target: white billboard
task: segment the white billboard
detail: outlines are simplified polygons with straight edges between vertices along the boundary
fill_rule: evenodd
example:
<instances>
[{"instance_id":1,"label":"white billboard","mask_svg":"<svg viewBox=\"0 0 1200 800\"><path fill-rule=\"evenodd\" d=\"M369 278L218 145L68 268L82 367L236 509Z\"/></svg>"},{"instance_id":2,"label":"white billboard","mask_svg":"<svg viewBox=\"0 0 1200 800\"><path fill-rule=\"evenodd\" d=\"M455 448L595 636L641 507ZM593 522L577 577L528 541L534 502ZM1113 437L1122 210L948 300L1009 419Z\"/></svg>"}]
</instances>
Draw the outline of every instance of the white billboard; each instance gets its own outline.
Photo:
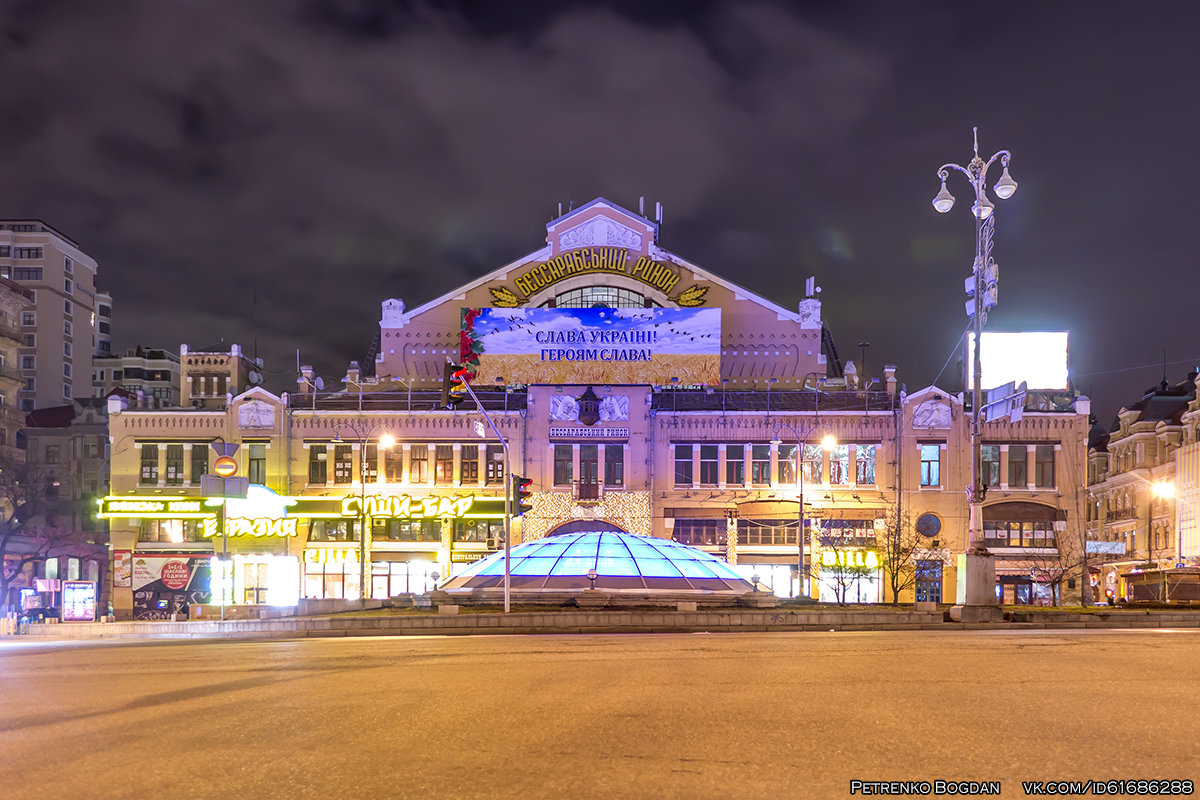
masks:
<instances>
[{"instance_id":1,"label":"white billboard","mask_svg":"<svg viewBox=\"0 0 1200 800\"><path fill-rule=\"evenodd\" d=\"M1030 390L1040 389L1063 390L1068 389L1068 331L1028 332L992 332L984 331L981 341L981 385L986 390L1011 382L1019 385L1024 381ZM968 335L966 357L967 387L972 386L974 377L973 360L974 332Z\"/></svg>"}]
</instances>

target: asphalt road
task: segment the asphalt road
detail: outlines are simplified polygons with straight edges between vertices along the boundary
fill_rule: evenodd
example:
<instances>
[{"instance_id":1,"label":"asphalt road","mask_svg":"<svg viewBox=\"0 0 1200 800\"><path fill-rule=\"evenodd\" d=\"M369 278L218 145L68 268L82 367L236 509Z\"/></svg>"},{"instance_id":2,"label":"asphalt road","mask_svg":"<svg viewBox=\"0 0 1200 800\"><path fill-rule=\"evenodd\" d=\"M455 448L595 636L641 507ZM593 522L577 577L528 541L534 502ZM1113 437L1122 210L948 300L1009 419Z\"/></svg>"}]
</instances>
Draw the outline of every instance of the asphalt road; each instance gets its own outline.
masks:
<instances>
[{"instance_id":1,"label":"asphalt road","mask_svg":"<svg viewBox=\"0 0 1200 800\"><path fill-rule=\"evenodd\" d=\"M1045 632L878 632L330 639L265 642L133 642L38 644L0 639L0 798L23 798L468 798L838 798L850 796L850 780L1000 780L1004 797L1023 797L1021 780L1200 778L1196 725L1200 710L1200 631L1049 631Z\"/></svg>"}]
</instances>

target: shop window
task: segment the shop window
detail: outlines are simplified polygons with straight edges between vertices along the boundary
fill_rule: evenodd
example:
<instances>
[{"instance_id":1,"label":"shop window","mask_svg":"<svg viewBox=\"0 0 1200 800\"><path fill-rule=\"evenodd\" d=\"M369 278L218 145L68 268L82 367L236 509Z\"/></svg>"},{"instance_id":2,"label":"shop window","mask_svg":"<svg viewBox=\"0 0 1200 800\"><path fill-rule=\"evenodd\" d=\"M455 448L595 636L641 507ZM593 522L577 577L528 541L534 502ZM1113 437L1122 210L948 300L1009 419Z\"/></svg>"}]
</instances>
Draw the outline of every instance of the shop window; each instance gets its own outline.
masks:
<instances>
[{"instance_id":1,"label":"shop window","mask_svg":"<svg viewBox=\"0 0 1200 800\"><path fill-rule=\"evenodd\" d=\"M453 538L455 542L467 542L485 544L503 542L504 525L503 520L459 519L453 521Z\"/></svg>"},{"instance_id":2,"label":"shop window","mask_svg":"<svg viewBox=\"0 0 1200 800\"><path fill-rule=\"evenodd\" d=\"M158 446L155 444L143 444L141 447L140 458L140 482L144 484L157 484L158 480Z\"/></svg>"},{"instance_id":3,"label":"shop window","mask_svg":"<svg viewBox=\"0 0 1200 800\"><path fill-rule=\"evenodd\" d=\"M1055 484L1055 445L1037 445L1035 449L1035 486L1042 488L1053 488Z\"/></svg>"},{"instance_id":4,"label":"shop window","mask_svg":"<svg viewBox=\"0 0 1200 800\"><path fill-rule=\"evenodd\" d=\"M357 530L360 519L315 519L310 521L309 540L317 542L342 542L357 541Z\"/></svg>"},{"instance_id":5,"label":"shop window","mask_svg":"<svg viewBox=\"0 0 1200 800\"><path fill-rule=\"evenodd\" d=\"M984 485L990 487L996 487L1000 485L1000 445L982 445L981 450L982 466L982 473L981 477Z\"/></svg>"},{"instance_id":6,"label":"shop window","mask_svg":"<svg viewBox=\"0 0 1200 800\"><path fill-rule=\"evenodd\" d=\"M871 444L858 444L856 448L856 484L862 486L874 485L876 481L876 473L875 475L877 445Z\"/></svg>"},{"instance_id":7,"label":"shop window","mask_svg":"<svg viewBox=\"0 0 1200 800\"><path fill-rule=\"evenodd\" d=\"M334 484L348 484L354 481L353 469L353 447L349 444L339 444L334 446Z\"/></svg>"},{"instance_id":8,"label":"shop window","mask_svg":"<svg viewBox=\"0 0 1200 800\"><path fill-rule=\"evenodd\" d=\"M777 448L777 464L778 484L797 484L796 460L798 451L797 445L787 444L779 444Z\"/></svg>"},{"instance_id":9,"label":"shop window","mask_svg":"<svg viewBox=\"0 0 1200 800\"><path fill-rule=\"evenodd\" d=\"M765 444L756 444L751 446L751 484L760 486L769 484L770 478L770 446Z\"/></svg>"},{"instance_id":10,"label":"shop window","mask_svg":"<svg viewBox=\"0 0 1200 800\"><path fill-rule=\"evenodd\" d=\"M166 485L177 486L184 484L185 475L184 448L182 444L168 444L166 448Z\"/></svg>"},{"instance_id":11,"label":"shop window","mask_svg":"<svg viewBox=\"0 0 1200 800\"><path fill-rule=\"evenodd\" d=\"M805 444L803 448L804 460L803 466L804 472L804 482L812 484L820 484L824 482L824 466L825 450L821 444Z\"/></svg>"},{"instance_id":12,"label":"shop window","mask_svg":"<svg viewBox=\"0 0 1200 800\"><path fill-rule=\"evenodd\" d=\"M479 480L479 451L480 449L478 445L466 445L462 447L461 456L461 484L477 484Z\"/></svg>"},{"instance_id":13,"label":"shop window","mask_svg":"<svg viewBox=\"0 0 1200 800\"><path fill-rule=\"evenodd\" d=\"M941 448L939 444L921 444L920 449L920 485L924 487L935 487L940 486L940 452Z\"/></svg>"},{"instance_id":14,"label":"shop window","mask_svg":"<svg viewBox=\"0 0 1200 800\"><path fill-rule=\"evenodd\" d=\"M195 485L200 485L203 475L207 473L208 469L208 461L209 445L197 443L193 445L191 452L191 467L192 483Z\"/></svg>"},{"instance_id":15,"label":"shop window","mask_svg":"<svg viewBox=\"0 0 1200 800\"><path fill-rule=\"evenodd\" d=\"M678 543L704 547L725 547L727 542L727 534L726 523L725 519L675 519L672 531L672 539Z\"/></svg>"},{"instance_id":16,"label":"shop window","mask_svg":"<svg viewBox=\"0 0 1200 800\"><path fill-rule=\"evenodd\" d=\"M716 486L719 481L719 445L700 445L700 484L707 486Z\"/></svg>"},{"instance_id":17,"label":"shop window","mask_svg":"<svg viewBox=\"0 0 1200 800\"><path fill-rule=\"evenodd\" d=\"M407 520L388 518L373 519L372 536L374 541L441 542L441 522L437 520Z\"/></svg>"},{"instance_id":18,"label":"shop window","mask_svg":"<svg viewBox=\"0 0 1200 800\"><path fill-rule=\"evenodd\" d=\"M849 445L834 445L830 452L830 484L835 485L849 485Z\"/></svg>"},{"instance_id":19,"label":"shop window","mask_svg":"<svg viewBox=\"0 0 1200 800\"><path fill-rule=\"evenodd\" d=\"M435 450L435 484L440 485L450 485L453 481L454 454L452 445L436 445Z\"/></svg>"},{"instance_id":20,"label":"shop window","mask_svg":"<svg viewBox=\"0 0 1200 800\"><path fill-rule=\"evenodd\" d=\"M414 484L422 485L428 483L429 479L429 450L428 446L424 444L413 446L410 453L410 468L409 483Z\"/></svg>"},{"instance_id":21,"label":"shop window","mask_svg":"<svg viewBox=\"0 0 1200 800\"><path fill-rule=\"evenodd\" d=\"M1008 445L1008 453L1009 465L1008 486L1016 488L1022 488L1027 486L1027 447L1023 445Z\"/></svg>"},{"instance_id":22,"label":"shop window","mask_svg":"<svg viewBox=\"0 0 1200 800\"><path fill-rule=\"evenodd\" d=\"M624 445L616 444L605 445L605 486L622 486L624 482L623 470L624 464Z\"/></svg>"},{"instance_id":23,"label":"shop window","mask_svg":"<svg viewBox=\"0 0 1200 800\"><path fill-rule=\"evenodd\" d=\"M486 483L490 485L502 484L504 480L504 451L502 445L488 445L486 453Z\"/></svg>"},{"instance_id":24,"label":"shop window","mask_svg":"<svg viewBox=\"0 0 1200 800\"><path fill-rule=\"evenodd\" d=\"M573 482L573 450L571 445L554 445L554 484L558 486L567 486Z\"/></svg>"},{"instance_id":25,"label":"shop window","mask_svg":"<svg viewBox=\"0 0 1200 800\"><path fill-rule=\"evenodd\" d=\"M743 486L745 481L745 449L743 444L726 444L726 483L731 486Z\"/></svg>"},{"instance_id":26,"label":"shop window","mask_svg":"<svg viewBox=\"0 0 1200 800\"><path fill-rule=\"evenodd\" d=\"M327 466L328 454L326 445L311 445L309 448L309 484L327 484Z\"/></svg>"},{"instance_id":27,"label":"shop window","mask_svg":"<svg viewBox=\"0 0 1200 800\"><path fill-rule=\"evenodd\" d=\"M138 519L138 541L144 543L179 544L190 542L211 541L203 536L203 525L201 520L162 519Z\"/></svg>"},{"instance_id":28,"label":"shop window","mask_svg":"<svg viewBox=\"0 0 1200 800\"><path fill-rule=\"evenodd\" d=\"M266 452L267 448L266 444L260 443L253 443L248 446L248 470L247 474L249 483L261 485L266 485Z\"/></svg>"},{"instance_id":29,"label":"shop window","mask_svg":"<svg viewBox=\"0 0 1200 800\"><path fill-rule=\"evenodd\" d=\"M397 446L384 449L384 461L385 481L388 483L398 483L402 480L403 450Z\"/></svg>"},{"instance_id":30,"label":"shop window","mask_svg":"<svg viewBox=\"0 0 1200 800\"><path fill-rule=\"evenodd\" d=\"M782 545L789 544L795 546L797 542L797 532L799 528L799 521L796 517L788 519L738 519L738 545Z\"/></svg>"},{"instance_id":31,"label":"shop window","mask_svg":"<svg viewBox=\"0 0 1200 800\"><path fill-rule=\"evenodd\" d=\"M689 444L676 444L674 448L674 486L691 486L693 482L693 446Z\"/></svg>"}]
</instances>

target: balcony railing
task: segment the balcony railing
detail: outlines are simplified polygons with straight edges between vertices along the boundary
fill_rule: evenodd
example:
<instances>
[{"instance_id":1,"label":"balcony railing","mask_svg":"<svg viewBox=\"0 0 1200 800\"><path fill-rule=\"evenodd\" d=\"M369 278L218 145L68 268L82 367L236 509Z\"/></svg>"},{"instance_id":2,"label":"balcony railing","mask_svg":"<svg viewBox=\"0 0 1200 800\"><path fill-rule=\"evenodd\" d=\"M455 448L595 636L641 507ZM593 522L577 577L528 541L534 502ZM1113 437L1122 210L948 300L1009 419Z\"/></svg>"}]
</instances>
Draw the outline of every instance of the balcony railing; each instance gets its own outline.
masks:
<instances>
[{"instance_id":1,"label":"balcony railing","mask_svg":"<svg viewBox=\"0 0 1200 800\"><path fill-rule=\"evenodd\" d=\"M592 481L579 481L574 484L575 490L575 501L582 503L598 503L602 501L602 484Z\"/></svg>"},{"instance_id":2,"label":"balcony railing","mask_svg":"<svg viewBox=\"0 0 1200 800\"><path fill-rule=\"evenodd\" d=\"M1109 521L1130 520L1138 518L1138 513L1136 509L1121 509L1123 510L1108 511L1105 518Z\"/></svg>"}]
</instances>

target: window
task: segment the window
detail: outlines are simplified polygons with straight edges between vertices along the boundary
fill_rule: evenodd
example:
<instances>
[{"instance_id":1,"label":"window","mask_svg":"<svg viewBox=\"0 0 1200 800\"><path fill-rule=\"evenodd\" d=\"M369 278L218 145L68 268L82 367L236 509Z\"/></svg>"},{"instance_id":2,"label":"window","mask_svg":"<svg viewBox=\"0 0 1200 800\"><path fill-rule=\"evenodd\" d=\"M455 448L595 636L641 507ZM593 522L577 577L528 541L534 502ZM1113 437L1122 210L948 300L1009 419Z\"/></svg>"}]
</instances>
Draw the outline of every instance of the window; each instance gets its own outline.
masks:
<instances>
[{"instance_id":1,"label":"window","mask_svg":"<svg viewBox=\"0 0 1200 800\"><path fill-rule=\"evenodd\" d=\"M503 483L504 477L504 451L502 445L488 445L486 451L486 462L485 466L486 470L485 478L487 484L491 485Z\"/></svg>"},{"instance_id":2,"label":"window","mask_svg":"<svg viewBox=\"0 0 1200 800\"><path fill-rule=\"evenodd\" d=\"M830 483L833 485L847 485L849 482L849 445L835 445L830 451Z\"/></svg>"},{"instance_id":3,"label":"window","mask_svg":"<svg viewBox=\"0 0 1200 800\"><path fill-rule=\"evenodd\" d=\"M716 486L719 481L719 448L716 444L700 446L700 484L708 486Z\"/></svg>"},{"instance_id":4,"label":"window","mask_svg":"<svg viewBox=\"0 0 1200 800\"><path fill-rule=\"evenodd\" d=\"M1055 484L1055 445L1037 445L1035 449L1035 485L1040 488L1053 488Z\"/></svg>"},{"instance_id":5,"label":"window","mask_svg":"<svg viewBox=\"0 0 1200 800\"><path fill-rule=\"evenodd\" d=\"M11 256L15 259L43 259L43 247L13 247ZM38 278L40 279L41 269L37 268ZM14 277L16 280L16 273L21 270L14 270Z\"/></svg>"},{"instance_id":6,"label":"window","mask_svg":"<svg viewBox=\"0 0 1200 800\"><path fill-rule=\"evenodd\" d=\"M478 445L466 445L462 447L461 458L461 484L477 484L479 480L479 453L480 449Z\"/></svg>"},{"instance_id":7,"label":"window","mask_svg":"<svg viewBox=\"0 0 1200 800\"><path fill-rule=\"evenodd\" d=\"M920 560L916 564L915 589L917 602L931 602L940 603L942 596L942 562L933 560Z\"/></svg>"},{"instance_id":8,"label":"window","mask_svg":"<svg viewBox=\"0 0 1200 800\"><path fill-rule=\"evenodd\" d=\"M63 367L63 371L64 377L72 378L72 365L69 363L64 363Z\"/></svg>"},{"instance_id":9,"label":"window","mask_svg":"<svg viewBox=\"0 0 1200 800\"><path fill-rule=\"evenodd\" d=\"M27 347L36 347L36 334L32 333L22 334L22 346ZM36 324L31 322L26 324Z\"/></svg>"},{"instance_id":10,"label":"window","mask_svg":"<svg viewBox=\"0 0 1200 800\"><path fill-rule=\"evenodd\" d=\"M612 286L591 286L567 291L556 296L553 302L553 307L564 308L591 308L599 306L610 307L644 307L658 304L648 300L645 296L629 289Z\"/></svg>"},{"instance_id":11,"label":"window","mask_svg":"<svg viewBox=\"0 0 1200 800\"><path fill-rule=\"evenodd\" d=\"M781 444L777 446L778 480L779 484L797 484L796 460L798 451L797 445L789 444Z\"/></svg>"},{"instance_id":12,"label":"window","mask_svg":"<svg viewBox=\"0 0 1200 800\"><path fill-rule=\"evenodd\" d=\"M21 366L23 370L31 370L36 368L36 357L33 355L23 355L21 358Z\"/></svg>"},{"instance_id":13,"label":"window","mask_svg":"<svg viewBox=\"0 0 1200 800\"><path fill-rule=\"evenodd\" d=\"M672 538L675 542L695 546L724 547L727 543L727 527L724 519L675 519L672 530Z\"/></svg>"},{"instance_id":14,"label":"window","mask_svg":"<svg viewBox=\"0 0 1200 800\"><path fill-rule=\"evenodd\" d=\"M258 443L251 443L248 448L248 470L247 475L249 483L261 485L266 485L266 444Z\"/></svg>"},{"instance_id":15,"label":"window","mask_svg":"<svg viewBox=\"0 0 1200 800\"><path fill-rule=\"evenodd\" d=\"M69 275L73 274L73 261L69 258L64 258L64 269L65 273Z\"/></svg>"},{"instance_id":16,"label":"window","mask_svg":"<svg viewBox=\"0 0 1200 800\"><path fill-rule=\"evenodd\" d=\"M743 444L726 444L726 484L734 486L744 485L745 479L745 449Z\"/></svg>"},{"instance_id":17,"label":"window","mask_svg":"<svg viewBox=\"0 0 1200 800\"><path fill-rule=\"evenodd\" d=\"M607 444L605 448L605 486L623 486L624 446L619 444Z\"/></svg>"},{"instance_id":18,"label":"window","mask_svg":"<svg viewBox=\"0 0 1200 800\"><path fill-rule=\"evenodd\" d=\"M334 448L334 484L348 484L353 482L353 447L349 444L336 444Z\"/></svg>"},{"instance_id":19,"label":"window","mask_svg":"<svg viewBox=\"0 0 1200 800\"><path fill-rule=\"evenodd\" d=\"M920 465L921 472L920 479L920 486L933 487L940 486L940 444L921 444L920 449L921 460Z\"/></svg>"},{"instance_id":20,"label":"window","mask_svg":"<svg viewBox=\"0 0 1200 800\"><path fill-rule=\"evenodd\" d=\"M73 312L73 304L72 300L68 299L64 299L64 312L67 316L71 316Z\"/></svg>"},{"instance_id":21,"label":"window","mask_svg":"<svg viewBox=\"0 0 1200 800\"><path fill-rule=\"evenodd\" d=\"M64 356L68 358L72 357L72 344L69 342L64 342Z\"/></svg>"},{"instance_id":22,"label":"window","mask_svg":"<svg viewBox=\"0 0 1200 800\"><path fill-rule=\"evenodd\" d=\"M11 257L10 245L0 245L0 257Z\"/></svg>"},{"instance_id":23,"label":"window","mask_svg":"<svg viewBox=\"0 0 1200 800\"><path fill-rule=\"evenodd\" d=\"M693 446L689 444L677 444L674 448L674 485L679 486L690 486L693 482Z\"/></svg>"},{"instance_id":24,"label":"window","mask_svg":"<svg viewBox=\"0 0 1200 800\"><path fill-rule=\"evenodd\" d=\"M63 391L63 395L65 399L69 399L73 398L73 392L72 385L68 383L69 384L64 384Z\"/></svg>"},{"instance_id":25,"label":"window","mask_svg":"<svg viewBox=\"0 0 1200 800\"><path fill-rule=\"evenodd\" d=\"M1027 447L1023 445L1008 445L1009 468L1008 483L1010 487L1027 487Z\"/></svg>"},{"instance_id":26,"label":"window","mask_svg":"<svg viewBox=\"0 0 1200 800\"><path fill-rule=\"evenodd\" d=\"M454 542L463 542L486 543L490 540L493 544L502 542L504 530L503 520L457 519L452 522L452 533Z\"/></svg>"},{"instance_id":27,"label":"window","mask_svg":"<svg viewBox=\"0 0 1200 800\"><path fill-rule=\"evenodd\" d=\"M36 311L22 311L22 326L36 326L37 323L36 318Z\"/></svg>"},{"instance_id":28,"label":"window","mask_svg":"<svg viewBox=\"0 0 1200 800\"><path fill-rule=\"evenodd\" d=\"M312 445L309 449L309 484L323 484L327 483L327 463L328 455L326 445Z\"/></svg>"},{"instance_id":29,"label":"window","mask_svg":"<svg viewBox=\"0 0 1200 800\"><path fill-rule=\"evenodd\" d=\"M770 474L769 470L770 464L770 445L756 444L751 446L751 484L756 485L769 485Z\"/></svg>"},{"instance_id":30,"label":"window","mask_svg":"<svg viewBox=\"0 0 1200 800\"><path fill-rule=\"evenodd\" d=\"M982 480L984 485L990 487L1000 486L1000 445L983 445L981 449L982 467Z\"/></svg>"},{"instance_id":31,"label":"window","mask_svg":"<svg viewBox=\"0 0 1200 800\"><path fill-rule=\"evenodd\" d=\"M183 485L184 480L184 448L182 444L170 444L166 446L166 477L165 484L173 486Z\"/></svg>"},{"instance_id":32,"label":"window","mask_svg":"<svg viewBox=\"0 0 1200 800\"><path fill-rule=\"evenodd\" d=\"M571 445L554 445L554 484L559 486L570 485L573 480L573 449Z\"/></svg>"},{"instance_id":33,"label":"window","mask_svg":"<svg viewBox=\"0 0 1200 800\"><path fill-rule=\"evenodd\" d=\"M98 329L99 333L104 334L110 334L111 330L110 323L102 321L98 323Z\"/></svg>"},{"instance_id":34,"label":"window","mask_svg":"<svg viewBox=\"0 0 1200 800\"><path fill-rule=\"evenodd\" d=\"M100 458L102 450L102 437L98 436L85 436L83 440L83 453L85 458Z\"/></svg>"},{"instance_id":35,"label":"window","mask_svg":"<svg viewBox=\"0 0 1200 800\"><path fill-rule=\"evenodd\" d=\"M428 483L429 477L429 449L427 444L419 444L412 448L410 454L410 467L409 482L413 484L424 484Z\"/></svg>"},{"instance_id":36,"label":"window","mask_svg":"<svg viewBox=\"0 0 1200 800\"><path fill-rule=\"evenodd\" d=\"M364 447L362 459L366 462L360 466L360 474L365 470L365 480L369 483L374 483L378 482L378 462L379 446L376 444L368 444Z\"/></svg>"},{"instance_id":37,"label":"window","mask_svg":"<svg viewBox=\"0 0 1200 800\"><path fill-rule=\"evenodd\" d=\"M191 452L191 480L194 485L200 485L203 475L207 473L208 469L208 461L209 445L197 443L193 445Z\"/></svg>"},{"instance_id":38,"label":"window","mask_svg":"<svg viewBox=\"0 0 1200 800\"><path fill-rule=\"evenodd\" d=\"M804 463L804 479L806 483L819 484L824 483L824 450L821 444L805 444L803 449Z\"/></svg>"},{"instance_id":39,"label":"window","mask_svg":"<svg viewBox=\"0 0 1200 800\"><path fill-rule=\"evenodd\" d=\"M64 334L67 336L73 336L73 326L71 320L64 320Z\"/></svg>"},{"instance_id":40,"label":"window","mask_svg":"<svg viewBox=\"0 0 1200 800\"><path fill-rule=\"evenodd\" d=\"M581 486L595 487L599 485L599 445L590 444L579 445L579 481ZM588 492L579 494L580 499L598 499L599 495L594 488Z\"/></svg>"},{"instance_id":41,"label":"window","mask_svg":"<svg viewBox=\"0 0 1200 800\"><path fill-rule=\"evenodd\" d=\"M856 449L856 484L861 485L874 485L876 481L875 470L877 445L872 444L857 444Z\"/></svg>"},{"instance_id":42,"label":"window","mask_svg":"<svg viewBox=\"0 0 1200 800\"><path fill-rule=\"evenodd\" d=\"M398 446L384 449L384 462L385 482L390 483L399 483L402 479L403 450Z\"/></svg>"},{"instance_id":43,"label":"window","mask_svg":"<svg viewBox=\"0 0 1200 800\"><path fill-rule=\"evenodd\" d=\"M60 462L61 458L61 448L57 445L48 445L45 449L45 463L50 464L56 464Z\"/></svg>"},{"instance_id":44,"label":"window","mask_svg":"<svg viewBox=\"0 0 1200 800\"><path fill-rule=\"evenodd\" d=\"M33 376L25 379L25 389L31 392L36 391L36 380Z\"/></svg>"},{"instance_id":45,"label":"window","mask_svg":"<svg viewBox=\"0 0 1200 800\"><path fill-rule=\"evenodd\" d=\"M43 279L43 272L42 268L30 268L18 267L12 269L12 280L39 281Z\"/></svg>"},{"instance_id":46,"label":"window","mask_svg":"<svg viewBox=\"0 0 1200 800\"><path fill-rule=\"evenodd\" d=\"M140 478L140 482L144 484L156 484L158 481L158 446L155 444L143 444L141 447L140 458L141 463Z\"/></svg>"},{"instance_id":47,"label":"window","mask_svg":"<svg viewBox=\"0 0 1200 800\"><path fill-rule=\"evenodd\" d=\"M452 484L453 478L454 455L453 453L453 445L436 445L435 450L435 484L442 485Z\"/></svg>"},{"instance_id":48,"label":"window","mask_svg":"<svg viewBox=\"0 0 1200 800\"><path fill-rule=\"evenodd\" d=\"M103 317L111 317L111 308L106 305L99 305L99 315Z\"/></svg>"},{"instance_id":49,"label":"window","mask_svg":"<svg viewBox=\"0 0 1200 800\"><path fill-rule=\"evenodd\" d=\"M73 281L69 278L64 278L64 290L67 294L71 294L73 291Z\"/></svg>"}]
</instances>

